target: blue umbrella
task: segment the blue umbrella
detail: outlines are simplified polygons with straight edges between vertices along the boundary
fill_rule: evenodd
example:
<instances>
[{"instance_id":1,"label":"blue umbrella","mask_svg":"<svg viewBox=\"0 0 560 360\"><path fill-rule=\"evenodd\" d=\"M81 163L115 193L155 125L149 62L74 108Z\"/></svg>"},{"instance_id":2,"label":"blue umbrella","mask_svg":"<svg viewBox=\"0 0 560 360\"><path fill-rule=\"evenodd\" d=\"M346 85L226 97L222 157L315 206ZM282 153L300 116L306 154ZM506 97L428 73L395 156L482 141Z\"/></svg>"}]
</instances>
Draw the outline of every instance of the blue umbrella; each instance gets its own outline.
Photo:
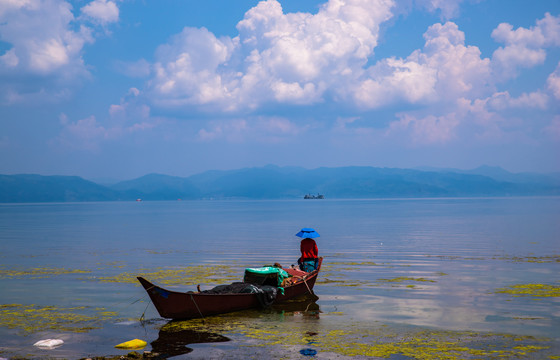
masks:
<instances>
[{"instance_id":1,"label":"blue umbrella","mask_svg":"<svg viewBox=\"0 0 560 360\"><path fill-rule=\"evenodd\" d=\"M320 237L319 233L318 233L312 228L302 228L301 231L296 234L296 236L303 238L315 238Z\"/></svg>"}]
</instances>

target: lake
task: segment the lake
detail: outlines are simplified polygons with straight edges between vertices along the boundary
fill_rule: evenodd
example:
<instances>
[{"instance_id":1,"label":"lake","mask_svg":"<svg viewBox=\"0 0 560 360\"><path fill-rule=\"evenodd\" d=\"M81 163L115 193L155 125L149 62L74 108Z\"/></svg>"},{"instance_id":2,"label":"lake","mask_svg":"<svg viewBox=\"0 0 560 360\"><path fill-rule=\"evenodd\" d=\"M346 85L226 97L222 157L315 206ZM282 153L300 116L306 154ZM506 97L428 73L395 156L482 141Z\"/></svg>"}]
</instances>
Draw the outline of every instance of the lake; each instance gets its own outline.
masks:
<instances>
[{"instance_id":1,"label":"lake","mask_svg":"<svg viewBox=\"0 0 560 360\"><path fill-rule=\"evenodd\" d=\"M235 200L211 201L0 204L0 358L79 358L108 355L125 355L129 351L113 348L117 344L136 338L148 341L144 349L175 358L301 358L305 355L321 359L346 358L434 359L495 358L560 359L560 198L499 198L339 200ZM303 227L313 227L322 235L316 240L324 263L314 291L320 300L307 298L285 305L173 323L160 318L134 276L141 275L166 288L188 291L241 280L245 268L279 263L286 267L297 262L300 239L294 235ZM49 351L32 346L43 339L62 339L65 344Z\"/></svg>"}]
</instances>

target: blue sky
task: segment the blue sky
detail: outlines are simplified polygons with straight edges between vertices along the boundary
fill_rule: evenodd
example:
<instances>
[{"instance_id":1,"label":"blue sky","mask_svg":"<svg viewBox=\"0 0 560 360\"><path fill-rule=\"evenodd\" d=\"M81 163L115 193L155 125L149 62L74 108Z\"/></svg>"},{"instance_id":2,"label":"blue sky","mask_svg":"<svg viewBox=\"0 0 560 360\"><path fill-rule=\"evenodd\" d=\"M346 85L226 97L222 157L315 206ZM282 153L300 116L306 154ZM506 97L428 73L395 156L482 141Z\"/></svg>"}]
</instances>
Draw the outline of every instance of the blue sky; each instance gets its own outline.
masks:
<instances>
[{"instance_id":1,"label":"blue sky","mask_svg":"<svg viewBox=\"0 0 560 360\"><path fill-rule=\"evenodd\" d=\"M420 166L451 167L468 169L484 165L500 166L512 172L560 172L560 2L556 0L525 1L467 0L332 0L328 1L170 0L4 0L0 4L0 174L27 173L77 175L92 179L130 179L152 172L184 176L212 169L231 169L275 164L280 166L333 167L354 165L410 168Z\"/></svg>"}]
</instances>

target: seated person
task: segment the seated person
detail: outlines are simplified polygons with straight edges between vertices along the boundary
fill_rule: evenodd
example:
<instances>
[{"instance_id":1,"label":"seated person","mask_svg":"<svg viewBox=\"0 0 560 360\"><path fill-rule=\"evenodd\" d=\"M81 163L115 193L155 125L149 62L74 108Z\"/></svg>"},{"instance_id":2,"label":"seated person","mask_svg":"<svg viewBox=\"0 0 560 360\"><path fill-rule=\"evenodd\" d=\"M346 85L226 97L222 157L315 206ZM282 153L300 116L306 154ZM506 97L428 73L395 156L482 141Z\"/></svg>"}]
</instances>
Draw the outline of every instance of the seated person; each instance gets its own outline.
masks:
<instances>
[{"instance_id":1,"label":"seated person","mask_svg":"<svg viewBox=\"0 0 560 360\"><path fill-rule=\"evenodd\" d=\"M298 264L301 270L306 272L310 272L317 269L318 263L318 248L315 241L311 238L306 238L301 241L300 248L301 256L298 260Z\"/></svg>"}]
</instances>

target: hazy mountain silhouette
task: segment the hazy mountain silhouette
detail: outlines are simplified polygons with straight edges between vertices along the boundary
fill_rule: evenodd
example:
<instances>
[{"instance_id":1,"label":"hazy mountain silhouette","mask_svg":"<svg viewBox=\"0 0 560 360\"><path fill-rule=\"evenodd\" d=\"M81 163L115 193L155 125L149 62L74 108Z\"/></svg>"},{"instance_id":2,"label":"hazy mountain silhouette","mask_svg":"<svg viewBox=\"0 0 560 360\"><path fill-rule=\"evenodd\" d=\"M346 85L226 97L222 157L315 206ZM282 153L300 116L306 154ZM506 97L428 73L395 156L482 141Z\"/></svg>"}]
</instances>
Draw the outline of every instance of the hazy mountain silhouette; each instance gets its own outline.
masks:
<instances>
[{"instance_id":1,"label":"hazy mountain silhouette","mask_svg":"<svg viewBox=\"0 0 560 360\"><path fill-rule=\"evenodd\" d=\"M263 167L221 171L213 170L187 177L180 177L157 174L151 174L109 186L105 186L74 176L8 175L0 175L0 202L44 202L133 200L139 198L144 200L213 199L243 198L250 199L298 199L307 194L324 194L327 199L340 198L434 197L503 196L538 196L560 195L560 174L510 173L498 167L483 166L472 170L444 169L430 168L412 169L362 167L349 167L305 169L298 167L281 167L270 165Z\"/></svg>"}]
</instances>

